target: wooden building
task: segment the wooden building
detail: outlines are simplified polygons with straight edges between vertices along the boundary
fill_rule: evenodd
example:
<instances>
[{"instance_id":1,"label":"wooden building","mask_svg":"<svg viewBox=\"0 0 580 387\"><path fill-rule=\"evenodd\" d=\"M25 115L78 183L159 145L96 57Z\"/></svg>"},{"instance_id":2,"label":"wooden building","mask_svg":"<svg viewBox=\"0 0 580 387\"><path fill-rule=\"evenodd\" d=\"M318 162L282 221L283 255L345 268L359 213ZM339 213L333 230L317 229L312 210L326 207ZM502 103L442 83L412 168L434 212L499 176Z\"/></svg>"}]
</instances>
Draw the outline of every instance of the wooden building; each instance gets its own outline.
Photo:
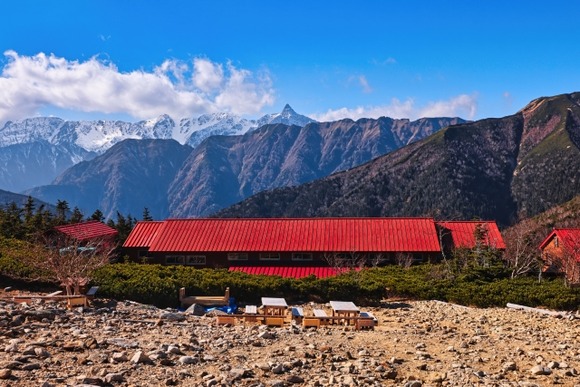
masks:
<instances>
[{"instance_id":1,"label":"wooden building","mask_svg":"<svg viewBox=\"0 0 580 387\"><path fill-rule=\"evenodd\" d=\"M118 233L117 230L97 220L92 220L84 222L67 224L59 226L55 226L53 234L57 240L62 240L59 244L64 245L73 243L78 243L79 245L92 244L97 244L104 249L109 249L115 246L115 240Z\"/></svg>"},{"instance_id":2,"label":"wooden building","mask_svg":"<svg viewBox=\"0 0 580 387\"><path fill-rule=\"evenodd\" d=\"M463 248L472 249L480 246L493 248L504 251L506 247L503 238L495 221L484 221L476 220L474 221L445 221L436 223L442 246L447 252L457 248Z\"/></svg>"},{"instance_id":3,"label":"wooden building","mask_svg":"<svg viewBox=\"0 0 580 387\"><path fill-rule=\"evenodd\" d=\"M170 219L163 221L139 221L123 245L124 252L132 261L140 262L222 268L256 274L280 275L290 277L301 277L310 275L323 276L336 275L328 269L340 266L353 268L363 265L379 265L395 263L402 257L413 263L429 261L438 261L441 257L441 236L445 235L447 247L475 247L477 243L474 232L479 229L485 230L483 241L493 247L504 249L505 245L495 222L446 222L436 223L433 218L289 218L247 219L234 218L224 219L211 218L207 219Z\"/></svg>"},{"instance_id":4,"label":"wooden building","mask_svg":"<svg viewBox=\"0 0 580 387\"><path fill-rule=\"evenodd\" d=\"M580 284L580 229L576 228L563 228L561 229L554 229L539 246L542 253L543 266L542 271L548 273L563 274L568 282L572 284Z\"/></svg>"},{"instance_id":5,"label":"wooden building","mask_svg":"<svg viewBox=\"0 0 580 387\"><path fill-rule=\"evenodd\" d=\"M415 262L437 259L440 254L440 247L434 220L430 218L281 218L259 219L170 219L159 222L138 222L123 246L125 252L132 260L169 264L179 264L204 267L257 266L328 266L331 260L357 261L394 262L398 253L409 254Z\"/></svg>"}]
</instances>

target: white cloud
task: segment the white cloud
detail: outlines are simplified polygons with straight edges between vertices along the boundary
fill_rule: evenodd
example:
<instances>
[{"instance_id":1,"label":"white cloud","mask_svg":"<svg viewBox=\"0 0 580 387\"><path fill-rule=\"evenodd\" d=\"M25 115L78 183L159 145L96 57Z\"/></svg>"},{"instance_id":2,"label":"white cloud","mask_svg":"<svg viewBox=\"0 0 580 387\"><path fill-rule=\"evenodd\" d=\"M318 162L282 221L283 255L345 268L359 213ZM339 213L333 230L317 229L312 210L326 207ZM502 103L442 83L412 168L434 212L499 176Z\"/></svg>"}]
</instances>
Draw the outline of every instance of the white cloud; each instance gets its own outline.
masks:
<instances>
[{"instance_id":1,"label":"white cloud","mask_svg":"<svg viewBox=\"0 0 580 387\"><path fill-rule=\"evenodd\" d=\"M379 66L393 65L398 63L396 59L392 57L387 57L389 58L382 60L374 59L370 62L373 64Z\"/></svg>"},{"instance_id":2,"label":"white cloud","mask_svg":"<svg viewBox=\"0 0 580 387\"><path fill-rule=\"evenodd\" d=\"M441 116L453 117L457 116L468 119L473 119L477 111L477 99L476 95L470 95L462 94L446 100L430 102L423 106L416 106L414 99L408 99L404 101L394 98L392 99L390 104L379 106L370 106L351 108L344 107L336 110L330 110L321 114L311 114L310 116L319 121L332 121L346 118L350 118L355 120L361 118L378 118L384 116L395 118L404 118L415 119L425 117L443 117Z\"/></svg>"},{"instance_id":3,"label":"white cloud","mask_svg":"<svg viewBox=\"0 0 580 387\"><path fill-rule=\"evenodd\" d=\"M210 92L215 89L220 88L224 79L223 65L214 63L207 59L197 58L194 61L194 68L193 81L196 87L205 92Z\"/></svg>"},{"instance_id":4,"label":"white cloud","mask_svg":"<svg viewBox=\"0 0 580 387\"><path fill-rule=\"evenodd\" d=\"M367 93L371 93L373 90L371 86L369 85L368 81L364 75L362 75L358 77L358 79L359 83L362 88L363 92L369 94Z\"/></svg>"},{"instance_id":5,"label":"white cloud","mask_svg":"<svg viewBox=\"0 0 580 387\"><path fill-rule=\"evenodd\" d=\"M177 119L210 112L227 111L239 114L257 114L265 106L273 105L274 92L269 74L265 71L254 73L245 69L238 69L230 63L224 66L204 58L195 58L192 63L168 60L151 72L140 70L120 72L114 64L93 57L85 62L73 61L42 53L32 56L22 56L14 51L5 51L7 61L0 74L0 122L20 119L38 114L41 109L51 106L66 110L112 114L127 114L137 119L146 119L166 113Z\"/></svg>"}]
</instances>

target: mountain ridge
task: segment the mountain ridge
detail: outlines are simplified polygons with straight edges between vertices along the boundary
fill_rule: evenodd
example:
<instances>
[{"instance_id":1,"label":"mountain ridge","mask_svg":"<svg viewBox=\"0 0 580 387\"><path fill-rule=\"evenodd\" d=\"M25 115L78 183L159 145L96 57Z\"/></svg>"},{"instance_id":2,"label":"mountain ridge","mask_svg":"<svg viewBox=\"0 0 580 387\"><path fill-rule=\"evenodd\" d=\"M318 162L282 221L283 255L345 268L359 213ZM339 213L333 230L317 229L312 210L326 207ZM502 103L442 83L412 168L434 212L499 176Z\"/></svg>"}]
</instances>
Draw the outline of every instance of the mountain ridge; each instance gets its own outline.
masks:
<instances>
[{"instance_id":1,"label":"mountain ridge","mask_svg":"<svg viewBox=\"0 0 580 387\"><path fill-rule=\"evenodd\" d=\"M53 117L39 117L7 122L0 129L0 188L10 191L20 192L35 186L48 184L62 172L81 161L91 159L103 153L114 145L126 139L174 139L183 145L197 146L206 138L213 135L230 135L246 133L270 122L282 120L299 124L315 121L296 112L287 104L282 113L268 114L256 120L250 120L234 114L222 113L205 114L198 117L184 118L177 122L166 114L153 119L134 122L98 120L90 121L68 121ZM27 163L29 151L33 146L36 150L35 156L40 162ZM18 171L18 175L14 176L14 171Z\"/></svg>"},{"instance_id":2,"label":"mountain ridge","mask_svg":"<svg viewBox=\"0 0 580 387\"><path fill-rule=\"evenodd\" d=\"M132 214L140 213L146 206L156 218L165 216L180 217L205 216L262 190L274 187L300 184L343 169L347 169L404 145L411 137L420 138L440 129L442 125L452 124L464 121L458 118L419 119L414 121L385 118L378 119L346 120L322 123L312 122L303 127L283 124L269 124L239 136L211 136L190 152L184 160L175 160L165 179L159 182L148 177L154 176L160 162L160 156L151 160L133 152L131 147L124 151L127 157L124 166L116 161L121 157L112 153L113 148L118 153L132 141L144 140L125 140L91 161L81 163L67 170L48 185L37 187L26 192L48 201L64 199L84 210L92 212L96 206L109 217L118 202L117 208ZM142 193L128 204L126 198L136 192L156 188L159 196L164 192L167 203L148 197ZM126 183L127 189L107 183L125 181L132 179L149 182L138 188L133 184ZM109 191L96 198L94 192L103 191L103 186ZM154 204L168 207L158 209L153 213ZM140 171L134 171L136 164L140 167Z\"/></svg>"},{"instance_id":3,"label":"mountain ridge","mask_svg":"<svg viewBox=\"0 0 580 387\"><path fill-rule=\"evenodd\" d=\"M498 220L503 225L512 224L519 219L535 215L555 205L569 200L580 192L580 150L578 146L580 135L580 92L536 99L514 115L496 119L492 118L450 126L425 139L381 157L359 167L297 187L284 188L263 192L220 212L216 216L231 217L361 216L432 216L450 219L475 217Z\"/></svg>"}]
</instances>

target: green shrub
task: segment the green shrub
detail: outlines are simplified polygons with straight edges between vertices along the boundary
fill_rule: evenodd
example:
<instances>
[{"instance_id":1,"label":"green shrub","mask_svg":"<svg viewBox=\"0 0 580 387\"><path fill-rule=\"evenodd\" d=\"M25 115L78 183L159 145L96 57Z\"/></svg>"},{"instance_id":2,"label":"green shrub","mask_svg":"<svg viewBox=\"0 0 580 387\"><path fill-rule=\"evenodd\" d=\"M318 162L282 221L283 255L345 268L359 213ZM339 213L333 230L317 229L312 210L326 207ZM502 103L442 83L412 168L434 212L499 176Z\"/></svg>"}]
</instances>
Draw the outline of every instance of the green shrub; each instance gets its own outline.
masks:
<instances>
[{"instance_id":1,"label":"green shrub","mask_svg":"<svg viewBox=\"0 0 580 387\"><path fill-rule=\"evenodd\" d=\"M505 271L499 265L489 271L476 267L466 268L463 272L450 274L444 265L419 265L406 268L395 266L368 269L358 272L348 272L338 276L320 279L313 276L299 279L283 278L277 276L249 275L242 272L231 272L226 269L200 269L184 266L171 266L129 263L117 263L100 268L92 281L100 286L99 292L101 296L153 304L160 307L177 307L179 288L185 287L188 295L222 295L226 287L230 287L230 294L240 303L259 304L261 296L284 297L290 303L313 301L318 302L327 302L331 300L351 300L362 306L380 303L385 298L400 297L429 300L435 299L480 307L505 307L507 302L533 306L541 306L554 309L567 310L578 308L580 301L580 289L569 289L558 279L549 279L538 282L536 278L505 278ZM38 273L18 262L18 250L12 242L0 241L0 275L16 278L38 278Z\"/></svg>"}]
</instances>

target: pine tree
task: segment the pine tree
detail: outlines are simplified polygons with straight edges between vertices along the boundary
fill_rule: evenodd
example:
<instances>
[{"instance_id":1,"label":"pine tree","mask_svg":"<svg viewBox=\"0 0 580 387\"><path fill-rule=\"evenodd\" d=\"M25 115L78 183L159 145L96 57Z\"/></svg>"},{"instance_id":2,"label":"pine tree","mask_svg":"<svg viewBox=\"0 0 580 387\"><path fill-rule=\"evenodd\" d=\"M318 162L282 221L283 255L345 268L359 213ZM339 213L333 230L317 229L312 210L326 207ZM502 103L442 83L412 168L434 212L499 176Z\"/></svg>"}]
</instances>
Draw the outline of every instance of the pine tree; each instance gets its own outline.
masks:
<instances>
[{"instance_id":1,"label":"pine tree","mask_svg":"<svg viewBox=\"0 0 580 387\"><path fill-rule=\"evenodd\" d=\"M71 223L78 223L82 222L84 218L84 214L81 212L79 208L75 206L72 213L70 220Z\"/></svg>"},{"instance_id":2,"label":"pine tree","mask_svg":"<svg viewBox=\"0 0 580 387\"><path fill-rule=\"evenodd\" d=\"M96 209L89 219L94 220L96 220L102 222L105 220L104 215L101 210L97 209Z\"/></svg>"},{"instance_id":3,"label":"pine tree","mask_svg":"<svg viewBox=\"0 0 580 387\"><path fill-rule=\"evenodd\" d=\"M69 212L70 208L68 202L65 200L57 200L56 209L56 220L59 225L62 224L66 223L67 219L67 213Z\"/></svg>"},{"instance_id":4,"label":"pine tree","mask_svg":"<svg viewBox=\"0 0 580 387\"><path fill-rule=\"evenodd\" d=\"M153 217L150 214L150 212L148 208L146 207L144 207L142 218L143 221L153 221Z\"/></svg>"}]
</instances>

